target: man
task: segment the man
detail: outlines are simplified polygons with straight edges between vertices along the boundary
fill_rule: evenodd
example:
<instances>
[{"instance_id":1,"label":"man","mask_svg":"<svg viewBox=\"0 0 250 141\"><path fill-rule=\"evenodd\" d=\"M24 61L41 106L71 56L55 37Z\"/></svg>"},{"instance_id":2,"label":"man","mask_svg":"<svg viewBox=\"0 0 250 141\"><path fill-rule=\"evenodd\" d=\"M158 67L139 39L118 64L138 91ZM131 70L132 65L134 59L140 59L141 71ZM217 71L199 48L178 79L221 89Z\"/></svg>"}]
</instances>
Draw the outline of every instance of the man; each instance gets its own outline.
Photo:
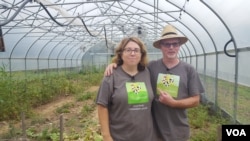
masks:
<instances>
[{"instance_id":1,"label":"man","mask_svg":"<svg viewBox=\"0 0 250 141\"><path fill-rule=\"evenodd\" d=\"M171 25L166 25L163 30L160 38L153 43L153 46L161 50L164 58L155 61L151 61L148 66L150 73L152 88L155 95L155 99L152 108L152 112L157 131L160 139L164 141L188 141L190 134L190 129L188 121L187 113L186 109L198 106L200 99L200 94L204 93L204 89L200 80L199 76L194 67L189 64L182 61L178 58L178 53L180 49L181 45L186 43L188 39L184 36L178 35L176 29ZM116 65L112 64L107 67L104 75L111 75L113 67L116 67Z\"/></svg>"},{"instance_id":2,"label":"man","mask_svg":"<svg viewBox=\"0 0 250 141\"><path fill-rule=\"evenodd\" d=\"M152 87L156 98L153 104L153 114L158 132L161 138L165 141L186 141L189 139L190 131L187 116L186 109L194 107L198 105L200 100L200 94L204 92L204 88L203 87L198 74L195 70L191 65L181 61L178 57L178 53L182 44L186 43L188 39L184 36L178 35L176 30L172 25L167 25L163 30L160 38L153 43L153 46L161 50L164 58L155 61L151 61L148 67L150 71ZM168 76L174 79L170 81L177 81L176 85L172 87L172 92L169 84L164 87L169 87L170 90L166 89L165 91L160 88L160 76ZM177 88L175 93L174 88Z\"/></svg>"}]
</instances>

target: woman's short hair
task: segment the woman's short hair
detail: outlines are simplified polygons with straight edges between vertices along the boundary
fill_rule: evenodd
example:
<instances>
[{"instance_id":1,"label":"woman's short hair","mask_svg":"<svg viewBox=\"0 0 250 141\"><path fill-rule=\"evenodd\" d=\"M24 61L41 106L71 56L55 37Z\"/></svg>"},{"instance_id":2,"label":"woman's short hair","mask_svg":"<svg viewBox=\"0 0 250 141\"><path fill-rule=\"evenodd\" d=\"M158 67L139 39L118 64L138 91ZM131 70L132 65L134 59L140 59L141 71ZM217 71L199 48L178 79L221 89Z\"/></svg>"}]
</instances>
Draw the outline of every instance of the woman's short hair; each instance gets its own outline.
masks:
<instances>
[{"instance_id":1,"label":"woman's short hair","mask_svg":"<svg viewBox=\"0 0 250 141\"><path fill-rule=\"evenodd\" d=\"M112 59L112 63L116 63L119 66L123 64L122 55L122 53L126 45L130 42L134 42L139 45L141 52L141 59L139 63L138 64L138 69L139 71L144 70L146 66L148 63L147 52L146 47L142 41L137 37L125 37L127 38L123 38L122 40L118 45L115 50L115 55Z\"/></svg>"}]
</instances>

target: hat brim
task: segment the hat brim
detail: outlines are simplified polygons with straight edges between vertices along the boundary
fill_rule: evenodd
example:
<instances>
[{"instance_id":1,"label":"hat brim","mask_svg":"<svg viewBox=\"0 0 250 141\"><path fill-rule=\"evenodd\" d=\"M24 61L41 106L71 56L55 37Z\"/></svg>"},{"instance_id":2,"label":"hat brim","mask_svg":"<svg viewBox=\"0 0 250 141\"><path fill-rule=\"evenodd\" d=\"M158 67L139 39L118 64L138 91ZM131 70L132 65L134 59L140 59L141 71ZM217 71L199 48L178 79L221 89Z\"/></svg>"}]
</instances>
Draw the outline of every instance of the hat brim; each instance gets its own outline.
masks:
<instances>
[{"instance_id":1,"label":"hat brim","mask_svg":"<svg viewBox=\"0 0 250 141\"><path fill-rule=\"evenodd\" d=\"M164 36L154 42L153 45L154 47L159 49L160 47L160 41L165 39L169 39L178 38L180 39L180 45L185 44L188 40L189 39L183 36L177 35L167 35L169 36Z\"/></svg>"}]
</instances>

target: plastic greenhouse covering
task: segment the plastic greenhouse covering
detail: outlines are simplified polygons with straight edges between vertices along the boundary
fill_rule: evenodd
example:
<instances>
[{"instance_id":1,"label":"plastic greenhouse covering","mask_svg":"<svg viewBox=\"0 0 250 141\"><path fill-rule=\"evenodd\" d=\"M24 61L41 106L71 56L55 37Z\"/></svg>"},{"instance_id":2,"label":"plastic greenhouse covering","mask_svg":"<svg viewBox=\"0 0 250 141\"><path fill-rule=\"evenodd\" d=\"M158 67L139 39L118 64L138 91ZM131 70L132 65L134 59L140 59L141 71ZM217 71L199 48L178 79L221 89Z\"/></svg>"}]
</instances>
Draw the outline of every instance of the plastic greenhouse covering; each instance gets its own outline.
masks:
<instances>
[{"instance_id":1,"label":"plastic greenhouse covering","mask_svg":"<svg viewBox=\"0 0 250 141\"><path fill-rule=\"evenodd\" d=\"M90 67L101 68L105 68L110 62L117 44L122 38L129 36L138 36L143 40L147 47L148 55L150 60L155 60L162 57L160 50L153 47L152 43L159 37L164 26L170 24L175 26L179 33L189 38L188 42L182 46L178 55L180 59L193 65L199 73L205 88L205 93L202 94L202 100L212 104L215 109L218 108L223 111L232 118L235 123L250 124L250 112L249 108L250 90L250 67L249 63L250 51L250 15L250 1L246 0L0 0L0 69L8 73L33 71L37 72L55 70L83 71ZM247 88L247 91L241 91L241 87ZM221 80L227 82L226 85L221 84ZM225 103L225 99L229 99L229 103ZM248 104L242 104L243 100Z\"/></svg>"}]
</instances>

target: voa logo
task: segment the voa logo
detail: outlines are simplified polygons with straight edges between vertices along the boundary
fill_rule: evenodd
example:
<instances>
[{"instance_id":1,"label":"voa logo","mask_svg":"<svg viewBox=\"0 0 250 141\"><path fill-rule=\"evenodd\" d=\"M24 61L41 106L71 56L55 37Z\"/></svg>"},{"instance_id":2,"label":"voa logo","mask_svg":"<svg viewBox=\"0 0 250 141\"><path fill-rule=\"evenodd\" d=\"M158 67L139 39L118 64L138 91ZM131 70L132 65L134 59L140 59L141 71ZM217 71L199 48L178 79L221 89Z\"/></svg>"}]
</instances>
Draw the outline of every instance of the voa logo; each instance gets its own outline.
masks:
<instances>
[{"instance_id":1,"label":"voa logo","mask_svg":"<svg viewBox=\"0 0 250 141\"><path fill-rule=\"evenodd\" d=\"M244 129L226 129L226 132L228 136L246 136L246 133Z\"/></svg>"}]
</instances>

